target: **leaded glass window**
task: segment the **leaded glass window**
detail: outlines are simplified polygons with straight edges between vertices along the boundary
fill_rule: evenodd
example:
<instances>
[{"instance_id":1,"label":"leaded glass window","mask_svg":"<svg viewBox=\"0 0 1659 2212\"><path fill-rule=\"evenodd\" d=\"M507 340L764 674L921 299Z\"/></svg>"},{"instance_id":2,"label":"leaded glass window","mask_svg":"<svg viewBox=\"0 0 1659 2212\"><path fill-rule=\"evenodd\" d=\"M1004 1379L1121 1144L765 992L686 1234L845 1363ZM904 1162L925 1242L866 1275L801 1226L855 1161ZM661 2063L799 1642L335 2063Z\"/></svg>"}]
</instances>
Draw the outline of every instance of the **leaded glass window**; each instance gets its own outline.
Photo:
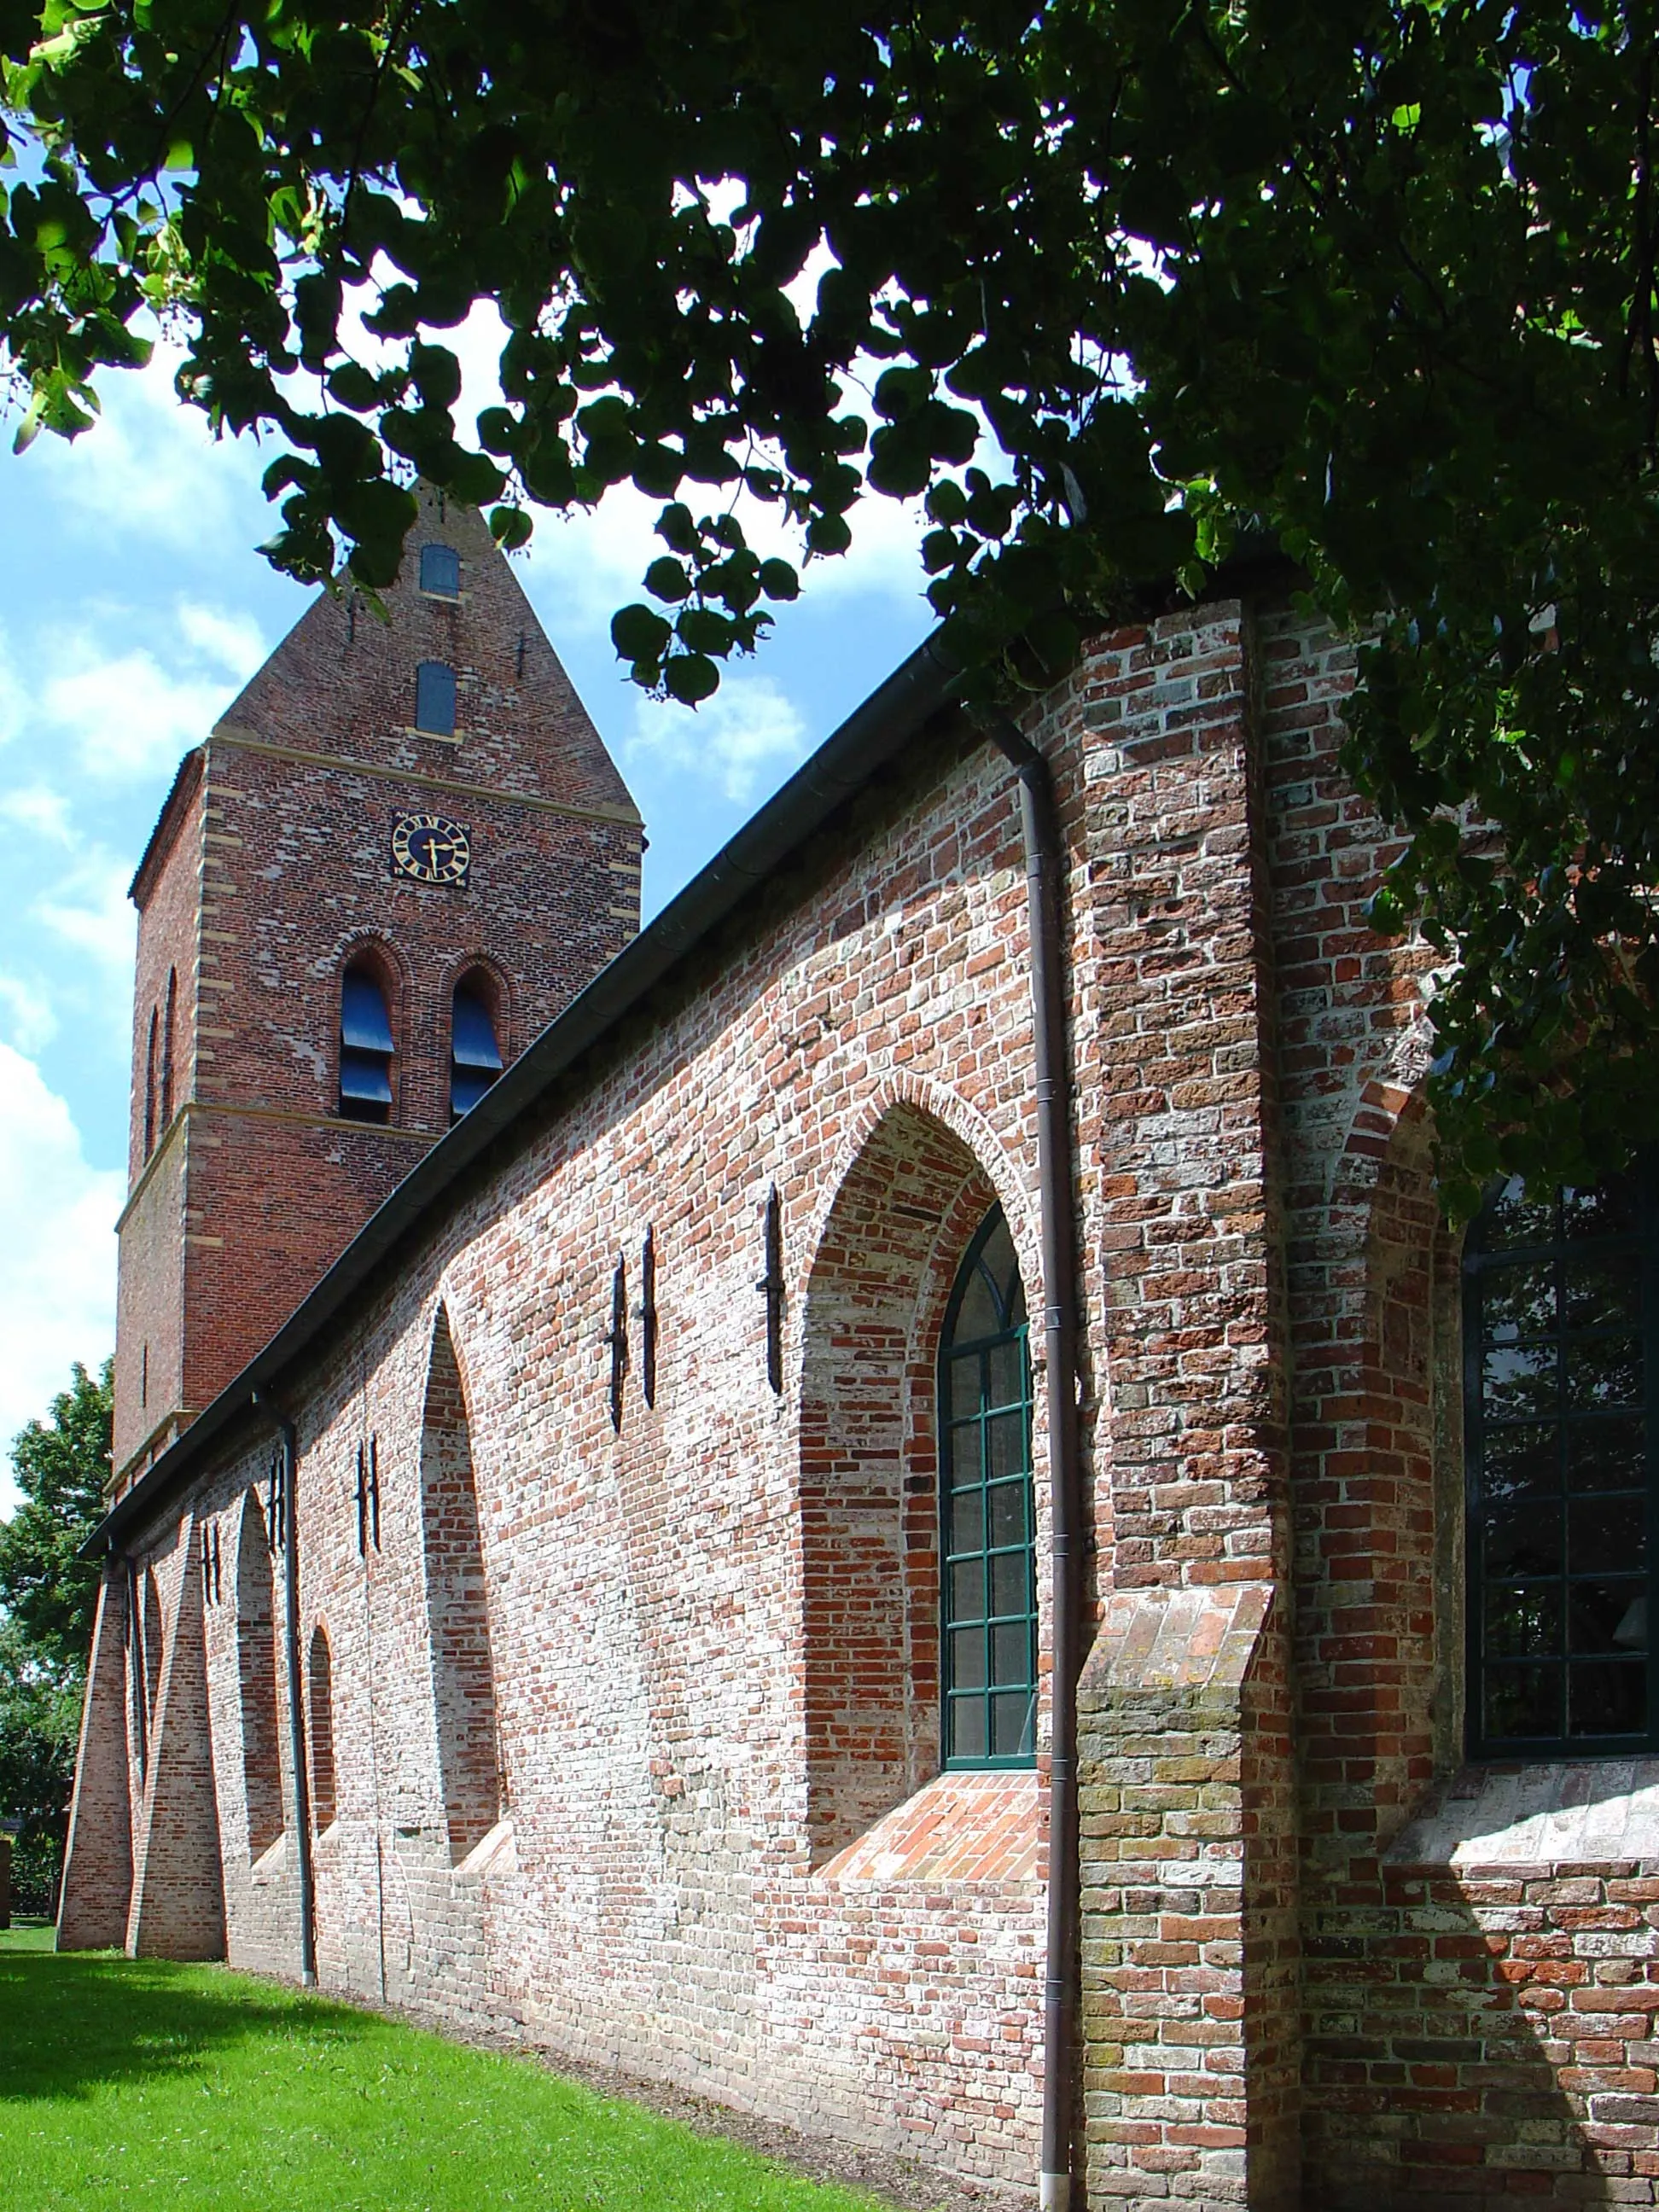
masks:
<instances>
[{"instance_id":1,"label":"leaded glass window","mask_svg":"<svg viewBox=\"0 0 1659 2212\"><path fill-rule=\"evenodd\" d=\"M948 1306L940 1352L943 1750L946 1767L1018 1766L1033 1764L1036 1747L1036 1640L1034 1498L1031 1464L1031 1399L1026 1309L1012 1238L999 1207L978 1230L959 1273Z\"/></svg>"},{"instance_id":2,"label":"leaded glass window","mask_svg":"<svg viewBox=\"0 0 1659 2212\"><path fill-rule=\"evenodd\" d=\"M1654 1177L1650 1170L1531 1202L1515 1182L1498 1192L1471 1231L1466 1255L1465 1374L1469 1579L1469 1732L1474 1756L1537 1757L1626 1752L1659 1747L1649 1601L1652 1573L1656 1364L1648 1350L1655 1315Z\"/></svg>"}]
</instances>

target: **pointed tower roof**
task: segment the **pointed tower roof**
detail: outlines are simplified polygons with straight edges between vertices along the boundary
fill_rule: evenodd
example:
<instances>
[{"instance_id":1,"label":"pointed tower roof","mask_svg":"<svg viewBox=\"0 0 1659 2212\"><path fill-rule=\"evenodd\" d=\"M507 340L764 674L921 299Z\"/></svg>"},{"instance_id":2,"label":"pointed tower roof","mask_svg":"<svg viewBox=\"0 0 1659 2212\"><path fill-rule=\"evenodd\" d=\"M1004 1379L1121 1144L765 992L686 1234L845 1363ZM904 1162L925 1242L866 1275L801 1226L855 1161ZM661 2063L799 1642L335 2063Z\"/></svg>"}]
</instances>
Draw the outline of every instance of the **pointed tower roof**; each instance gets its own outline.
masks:
<instances>
[{"instance_id":1,"label":"pointed tower roof","mask_svg":"<svg viewBox=\"0 0 1659 2212\"><path fill-rule=\"evenodd\" d=\"M398 580L383 593L384 616L356 594L321 592L216 724L215 734L280 751L362 761L367 767L456 780L633 823L641 819L629 792L507 560L478 513L419 486L420 511ZM423 662L453 672L453 729L416 726L445 720L442 713L417 714L417 672ZM447 687L440 676L432 694L441 702Z\"/></svg>"}]
</instances>

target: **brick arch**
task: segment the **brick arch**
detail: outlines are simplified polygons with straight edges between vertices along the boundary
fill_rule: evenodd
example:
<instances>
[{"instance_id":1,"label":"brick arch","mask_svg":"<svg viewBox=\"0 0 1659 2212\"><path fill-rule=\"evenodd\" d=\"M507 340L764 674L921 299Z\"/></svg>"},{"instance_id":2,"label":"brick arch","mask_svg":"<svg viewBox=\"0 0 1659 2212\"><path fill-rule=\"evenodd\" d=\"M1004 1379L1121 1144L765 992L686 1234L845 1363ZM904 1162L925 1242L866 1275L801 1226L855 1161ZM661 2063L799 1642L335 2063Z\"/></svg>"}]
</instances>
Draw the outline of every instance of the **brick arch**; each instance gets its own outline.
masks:
<instances>
[{"instance_id":1,"label":"brick arch","mask_svg":"<svg viewBox=\"0 0 1659 2212\"><path fill-rule=\"evenodd\" d=\"M1300 1347L1298 1488L1304 1563L1297 1611L1304 1785L1315 1856L1339 1859L1359 1848L1384 1848L1458 1749L1461 1579L1448 1568L1462 1553L1456 1234L1441 1218L1433 1175L1432 1126L1423 1089L1376 1076L1363 1085L1334 1172L1322 1234L1328 1288L1325 1342Z\"/></svg>"},{"instance_id":2,"label":"brick arch","mask_svg":"<svg viewBox=\"0 0 1659 2212\"><path fill-rule=\"evenodd\" d=\"M489 1614L467 1401L447 1308L441 1304L434 1317L422 1415L420 1462L422 1546L440 1775L452 1862L459 1864L502 1817L504 1801Z\"/></svg>"},{"instance_id":3,"label":"brick arch","mask_svg":"<svg viewBox=\"0 0 1659 2212\"><path fill-rule=\"evenodd\" d=\"M320 1833L333 1825L337 1814L337 1800L332 1650L325 1621L320 1618L315 1622L308 1644L306 1684L312 1818L314 1828Z\"/></svg>"},{"instance_id":4,"label":"brick arch","mask_svg":"<svg viewBox=\"0 0 1659 2212\"><path fill-rule=\"evenodd\" d=\"M808 1842L815 1863L832 1856L933 1777L939 1764L939 1568L935 1367L940 1325L955 1274L973 1234L1000 1196L980 1158L941 1120L902 1100L879 1114L838 1183L814 1249L803 1304L799 1478Z\"/></svg>"}]
</instances>

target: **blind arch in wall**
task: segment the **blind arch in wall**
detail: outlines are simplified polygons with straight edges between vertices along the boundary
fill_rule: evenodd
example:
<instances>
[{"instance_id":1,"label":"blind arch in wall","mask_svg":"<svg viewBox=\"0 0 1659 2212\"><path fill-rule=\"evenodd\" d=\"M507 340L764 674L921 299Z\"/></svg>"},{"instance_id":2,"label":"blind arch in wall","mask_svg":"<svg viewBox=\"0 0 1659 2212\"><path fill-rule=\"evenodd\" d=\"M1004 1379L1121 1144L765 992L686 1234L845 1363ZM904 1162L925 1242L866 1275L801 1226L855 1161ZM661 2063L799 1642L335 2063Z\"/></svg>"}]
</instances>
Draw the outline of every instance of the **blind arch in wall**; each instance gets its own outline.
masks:
<instances>
[{"instance_id":1,"label":"blind arch in wall","mask_svg":"<svg viewBox=\"0 0 1659 2212\"><path fill-rule=\"evenodd\" d=\"M276 1839L283 1829L280 1762L272 1577L264 1519L256 1494L250 1491L244 1498L238 1547L237 1580L237 1642L243 1765L250 1857L257 1860Z\"/></svg>"},{"instance_id":2,"label":"blind arch in wall","mask_svg":"<svg viewBox=\"0 0 1659 2212\"><path fill-rule=\"evenodd\" d=\"M447 1314L441 1308L434 1328L422 1426L421 1470L423 1548L441 1776L452 1859L459 1864L501 1817L504 1795L498 1747L496 1705L470 1427Z\"/></svg>"},{"instance_id":3,"label":"blind arch in wall","mask_svg":"<svg viewBox=\"0 0 1659 2212\"><path fill-rule=\"evenodd\" d=\"M313 1629L309 1649L307 1673L311 1802L313 1825L319 1832L333 1824L337 1812L332 1687L331 1651L325 1627L320 1620Z\"/></svg>"},{"instance_id":4,"label":"blind arch in wall","mask_svg":"<svg viewBox=\"0 0 1659 2212\"><path fill-rule=\"evenodd\" d=\"M142 1646L144 1676L144 1693L148 1737L153 1741L163 1656L164 1636L161 1603L154 1571L152 1567L144 1572L143 1589Z\"/></svg>"}]
</instances>

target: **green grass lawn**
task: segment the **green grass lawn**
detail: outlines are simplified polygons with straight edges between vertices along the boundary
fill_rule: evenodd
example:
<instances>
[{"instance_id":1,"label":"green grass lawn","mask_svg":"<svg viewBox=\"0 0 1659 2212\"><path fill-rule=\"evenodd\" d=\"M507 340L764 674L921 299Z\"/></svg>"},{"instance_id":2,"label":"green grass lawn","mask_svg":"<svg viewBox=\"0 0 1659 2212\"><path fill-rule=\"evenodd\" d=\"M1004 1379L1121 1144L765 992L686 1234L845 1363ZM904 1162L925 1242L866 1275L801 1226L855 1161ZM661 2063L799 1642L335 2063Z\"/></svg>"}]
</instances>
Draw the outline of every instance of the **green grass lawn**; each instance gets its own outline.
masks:
<instances>
[{"instance_id":1,"label":"green grass lawn","mask_svg":"<svg viewBox=\"0 0 1659 2212\"><path fill-rule=\"evenodd\" d=\"M49 1930L25 1926L0 1936L0 2204L9 2212L129 2207L219 2208L233 2212L492 2212L499 2206L575 2212L867 2212L872 2200L842 2188L817 2186L754 2154L556 2078L532 2060L473 2051L397 2023L215 1968L130 1962L109 1954L53 1955Z\"/></svg>"}]
</instances>

